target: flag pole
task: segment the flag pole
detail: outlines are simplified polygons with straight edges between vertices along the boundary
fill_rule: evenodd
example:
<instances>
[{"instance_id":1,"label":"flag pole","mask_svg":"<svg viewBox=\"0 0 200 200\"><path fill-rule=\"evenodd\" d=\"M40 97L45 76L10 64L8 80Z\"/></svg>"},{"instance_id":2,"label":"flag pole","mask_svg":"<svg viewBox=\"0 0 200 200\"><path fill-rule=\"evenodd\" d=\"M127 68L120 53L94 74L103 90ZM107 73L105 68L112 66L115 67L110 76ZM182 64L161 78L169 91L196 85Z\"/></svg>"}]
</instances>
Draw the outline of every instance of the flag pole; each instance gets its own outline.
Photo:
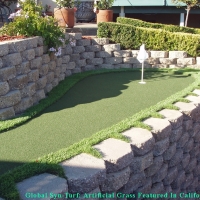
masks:
<instances>
[{"instance_id":1,"label":"flag pole","mask_svg":"<svg viewBox=\"0 0 200 200\"><path fill-rule=\"evenodd\" d=\"M141 78L141 82L138 83L142 84L146 84L147 83L143 81L143 77L144 69L144 60L142 63L142 71Z\"/></svg>"}]
</instances>

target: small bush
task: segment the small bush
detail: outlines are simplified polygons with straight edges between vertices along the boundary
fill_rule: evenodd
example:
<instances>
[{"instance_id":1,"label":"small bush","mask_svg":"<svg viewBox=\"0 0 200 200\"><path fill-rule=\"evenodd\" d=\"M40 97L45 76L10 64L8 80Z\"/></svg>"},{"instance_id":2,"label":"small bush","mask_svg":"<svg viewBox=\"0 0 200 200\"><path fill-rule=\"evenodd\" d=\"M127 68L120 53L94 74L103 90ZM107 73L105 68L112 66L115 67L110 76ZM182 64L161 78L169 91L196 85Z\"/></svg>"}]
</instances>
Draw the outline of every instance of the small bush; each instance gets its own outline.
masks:
<instances>
[{"instance_id":1,"label":"small bush","mask_svg":"<svg viewBox=\"0 0 200 200\"><path fill-rule=\"evenodd\" d=\"M157 29L137 27L130 25L116 23L110 22L103 22L98 24L98 34L97 32L99 38L105 37L116 43L120 43L121 47L125 49L138 49L144 43L147 49L150 50L176 51L186 51L189 55L194 56L200 55L200 35L196 34L180 33L174 33L166 31L161 29Z\"/></svg>"},{"instance_id":2,"label":"small bush","mask_svg":"<svg viewBox=\"0 0 200 200\"><path fill-rule=\"evenodd\" d=\"M148 28L161 29L172 32L181 32L185 33L200 34L200 29L185 27L178 26L174 25L169 25L157 23L152 23L143 21L138 19L130 18L126 18L118 17L117 20L118 23L125 24L133 25L134 26Z\"/></svg>"},{"instance_id":3,"label":"small bush","mask_svg":"<svg viewBox=\"0 0 200 200\"><path fill-rule=\"evenodd\" d=\"M4 34L12 36L21 35L29 37L34 36L42 36L44 39L44 44L51 48L53 47L57 49L65 42L65 34L64 34L62 29L58 26L57 21L53 18L48 16L44 17L42 16L42 12L43 8L41 5L37 5L34 0L26 0L24 1L19 1L21 8L22 9L12 14L11 13L10 18L14 20L8 24L5 24L0 30L0 35L4 35Z\"/></svg>"}]
</instances>

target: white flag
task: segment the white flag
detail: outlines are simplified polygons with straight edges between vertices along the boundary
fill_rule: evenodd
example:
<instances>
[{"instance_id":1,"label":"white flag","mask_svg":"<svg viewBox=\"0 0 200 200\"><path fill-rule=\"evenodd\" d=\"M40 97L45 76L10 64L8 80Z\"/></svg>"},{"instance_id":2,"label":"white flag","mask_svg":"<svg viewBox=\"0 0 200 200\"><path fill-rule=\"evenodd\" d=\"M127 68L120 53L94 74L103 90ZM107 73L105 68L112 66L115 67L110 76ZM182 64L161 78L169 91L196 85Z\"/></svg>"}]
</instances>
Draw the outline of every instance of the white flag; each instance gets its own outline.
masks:
<instances>
[{"instance_id":1,"label":"white flag","mask_svg":"<svg viewBox=\"0 0 200 200\"><path fill-rule=\"evenodd\" d=\"M140 47L140 48L137 58L140 63L142 63L149 57L148 54L145 49L145 45L143 43Z\"/></svg>"}]
</instances>

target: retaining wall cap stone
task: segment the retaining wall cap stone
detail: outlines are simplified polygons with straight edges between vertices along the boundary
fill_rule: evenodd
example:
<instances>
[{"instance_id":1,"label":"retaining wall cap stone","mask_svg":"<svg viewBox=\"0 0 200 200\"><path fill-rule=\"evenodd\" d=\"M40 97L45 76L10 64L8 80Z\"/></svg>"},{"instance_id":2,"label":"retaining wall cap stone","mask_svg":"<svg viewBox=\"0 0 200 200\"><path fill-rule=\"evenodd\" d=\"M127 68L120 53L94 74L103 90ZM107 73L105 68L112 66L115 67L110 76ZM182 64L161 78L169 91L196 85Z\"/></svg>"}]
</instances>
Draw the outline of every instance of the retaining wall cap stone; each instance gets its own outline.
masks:
<instances>
[{"instance_id":1,"label":"retaining wall cap stone","mask_svg":"<svg viewBox=\"0 0 200 200\"><path fill-rule=\"evenodd\" d=\"M190 95L184 98L189 99L187 100L192 101L190 102L195 104L193 105L199 106L200 104L200 96L196 97L198 96L192 96Z\"/></svg>"},{"instance_id":2,"label":"retaining wall cap stone","mask_svg":"<svg viewBox=\"0 0 200 200\"><path fill-rule=\"evenodd\" d=\"M196 89L192 92L200 96L200 90L198 89Z\"/></svg>"},{"instance_id":3,"label":"retaining wall cap stone","mask_svg":"<svg viewBox=\"0 0 200 200\"><path fill-rule=\"evenodd\" d=\"M151 57L162 58L167 58L168 56L168 52L166 51L150 51L151 53Z\"/></svg>"},{"instance_id":4,"label":"retaining wall cap stone","mask_svg":"<svg viewBox=\"0 0 200 200\"><path fill-rule=\"evenodd\" d=\"M107 173L115 172L120 170L126 167L133 161L134 157L133 153L131 149L130 144L123 141L111 138L108 139L94 146L94 148L98 150L102 155L106 165Z\"/></svg>"},{"instance_id":5,"label":"retaining wall cap stone","mask_svg":"<svg viewBox=\"0 0 200 200\"><path fill-rule=\"evenodd\" d=\"M169 51L169 58L186 58L187 56L187 52L183 51Z\"/></svg>"},{"instance_id":6,"label":"retaining wall cap stone","mask_svg":"<svg viewBox=\"0 0 200 200\"><path fill-rule=\"evenodd\" d=\"M105 180L106 174L106 170L104 161L101 159L96 158L90 155L83 153L81 154L76 156L70 159L65 161L60 164L61 165L68 180L69 191L73 193L77 192L82 193L89 192L97 187Z\"/></svg>"},{"instance_id":7,"label":"retaining wall cap stone","mask_svg":"<svg viewBox=\"0 0 200 200\"><path fill-rule=\"evenodd\" d=\"M173 105L177 106L180 110L180 112L184 113L186 115L192 116L190 115L195 111L196 107L193 103L178 102Z\"/></svg>"},{"instance_id":8,"label":"retaining wall cap stone","mask_svg":"<svg viewBox=\"0 0 200 200\"><path fill-rule=\"evenodd\" d=\"M139 128L132 128L128 130L122 133L122 134L130 139L131 147L133 151L135 156L142 155L146 154L148 152L153 149L153 148L155 144L155 140L151 132L145 129Z\"/></svg>"},{"instance_id":9,"label":"retaining wall cap stone","mask_svg":"<svg viewBox=\"0 0 200 200\"><path fill-rule=\"evenodd\" d=\"M109 44L109 39L107 38L94 38L92 39L91 40L93 45L102 45Z\"/></svg>"},{"instance_id":10,"label":"retaining wall cap stone","mask_svg":"<svg viewBox=\"0 0 200 200\"><path fill-rule=\"evenodd\" d=\"M42 194L46 193L48 194L53 193L57 194L63 192L68 192L68 188L66 179L58 177L54 175L46 173L45 173L26 179L23 181L19 183L17 183L17 188L19 192L21 200L27 200L25 193L38 193ZM48 200L50 200L50 197L46 198L43 199Z\"/></svg>"},{"instance_id":11,"label":"retaining wall cap stone","mask_svg":"<svg viewBox=\"0 0 200 200\"><path fill-rule=\"evenodd\" d=\"M27 40L21 39L23 40L18 40L10 42L8 42L9 48L9 53L13 53L20 52L26 50L27 42Z\"/></svg>"},{"instance_id":12,"label":"retaining wall cap stone","mask_svg":"<svg viewBox=\"0 0 200 200\"><path fill-rule=\"evenodd\" d=\"M103 44L102 50L109 51L116 51L120 50L121 46L120 48L120 44L105 44L104 46Z\"/></svg>"},{"instance_id":13,"label":"retaining wall cap stone","mask_svg":"<svg viewBox=\"0 0 200 200\"><path fill-rule=\"evenodd\" d=\"M169 122L170 121L168 121L164 119L152 118L152 117L142 122L152 127L152 130L151 131L153 135L154 136L156 141L157 141L167 138L171 133L171 126Z\"/></svg>"},{"instance_id":14,"label":"retaining wall cap stone","mask_svg":"<svg viewBox=\"0 0 200 200\"><path fill-rule=\"evenodd\" d=\"M181 126L183 121L183 115L180 111L167 109L164 109L159 112L159 113L164 116L166 120L168 120L171 124L173 129L177 128Z\"/></svg>"}]
</instances>

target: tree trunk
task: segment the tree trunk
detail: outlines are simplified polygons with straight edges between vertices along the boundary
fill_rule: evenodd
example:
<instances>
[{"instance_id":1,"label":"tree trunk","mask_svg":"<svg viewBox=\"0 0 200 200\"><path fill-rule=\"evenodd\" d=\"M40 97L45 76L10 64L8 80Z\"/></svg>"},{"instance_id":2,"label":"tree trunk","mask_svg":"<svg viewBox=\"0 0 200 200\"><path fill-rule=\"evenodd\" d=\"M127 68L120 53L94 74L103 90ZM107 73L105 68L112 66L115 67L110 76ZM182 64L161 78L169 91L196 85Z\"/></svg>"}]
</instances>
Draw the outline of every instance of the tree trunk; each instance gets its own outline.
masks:
<instances>
[{"instance_id":1,"label":"tree trunk","mask_svg":"<svg viewBox=\"0 0 200 200\"><path fill-rule=\"evenodd\" d=\"M191 8L188 6L186 10L187 10L187 12L185 22L185 27L187 27L188 19L189 13Z\"/></svg>"}]
</instances>

